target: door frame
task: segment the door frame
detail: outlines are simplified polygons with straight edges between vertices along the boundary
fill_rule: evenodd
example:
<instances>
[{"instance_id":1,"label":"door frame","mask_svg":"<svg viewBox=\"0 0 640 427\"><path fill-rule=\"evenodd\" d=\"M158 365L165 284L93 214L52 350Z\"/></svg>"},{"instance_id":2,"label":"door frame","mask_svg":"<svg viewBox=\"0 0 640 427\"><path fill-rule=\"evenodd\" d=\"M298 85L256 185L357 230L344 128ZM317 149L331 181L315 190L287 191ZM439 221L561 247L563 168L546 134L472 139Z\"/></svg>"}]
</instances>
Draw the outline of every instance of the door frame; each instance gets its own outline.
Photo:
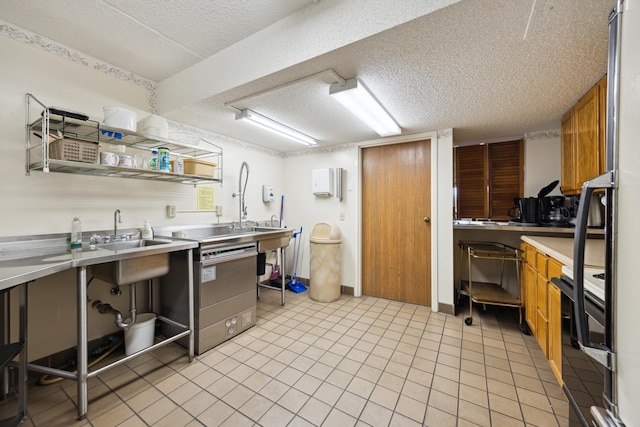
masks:
<instances>
[{"instance_id":1,"label":"door frame","mask_svg":"<svg viewBox=\"0 0 640 427\"><path fill-rule=\"evenodd\" d=\"M354 296L362 297L362 150L369 147L418 141L427 139L431 139L431 281L431 291L432 311L454 314L455 310L453 298L454 290L453 261L453 129L447 129L438 131L426 132L361 142L357 144L358 152L358 195L357 210L358 218L355 279Z\"/></svg>"}]
</instances>

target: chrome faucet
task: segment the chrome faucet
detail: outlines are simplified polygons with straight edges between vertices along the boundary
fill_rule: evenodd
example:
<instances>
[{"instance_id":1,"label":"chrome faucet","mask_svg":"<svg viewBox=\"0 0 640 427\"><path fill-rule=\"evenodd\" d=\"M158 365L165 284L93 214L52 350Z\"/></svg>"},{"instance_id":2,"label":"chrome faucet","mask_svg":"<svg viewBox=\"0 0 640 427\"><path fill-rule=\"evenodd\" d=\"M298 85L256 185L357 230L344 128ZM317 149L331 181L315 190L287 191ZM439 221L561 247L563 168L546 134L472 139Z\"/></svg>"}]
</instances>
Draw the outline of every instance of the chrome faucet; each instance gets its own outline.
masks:
<instances>
[{"instance_id":1,"label":"chrome faucet","mask_svg":"<svg viewBox=\"0 0 640 427\"><path fill-rule=\"evenodd\" d=\"M247 162L243 161L240 169L239 180L239 184L238 193L233 193L232 196L235 197L239 197L239 221L238 228L241 229L248 227L242 224L242 220L247 218L247 208L245 205L245 197L246 189L248 181L249 173L249 167ZM246 175L243 188L242 181L242 177L243 171L245 169Z\"/></svg>"},{"instance_id":2,"label":"chrome faucet","mask_svg":"<svg viewBox=\"0 0 640 427\"><path fill-rule=\"evenodd\" d=\"M116 209L114 213L114 238L117 239L117 225L118 223L122 223L122 219L121 212L119 209Z\"/></svg>"}]
</instances>

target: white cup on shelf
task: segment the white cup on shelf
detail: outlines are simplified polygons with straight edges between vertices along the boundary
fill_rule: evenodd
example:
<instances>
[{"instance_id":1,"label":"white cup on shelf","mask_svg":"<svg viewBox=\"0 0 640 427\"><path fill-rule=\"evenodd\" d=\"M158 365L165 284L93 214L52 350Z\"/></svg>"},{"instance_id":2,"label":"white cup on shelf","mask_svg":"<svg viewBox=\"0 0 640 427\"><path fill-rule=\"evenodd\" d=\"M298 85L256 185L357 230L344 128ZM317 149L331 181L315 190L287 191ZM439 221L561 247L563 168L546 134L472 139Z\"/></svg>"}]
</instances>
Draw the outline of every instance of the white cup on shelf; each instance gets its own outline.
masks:
<instances>
[{"instance_id":1,"label":"white cup on shelf","mask_svg":"<svg viewBox=\"0 0 640 427\"><path fill-rule=\"evenodd\" d=\"M120 155L119 158L118 164L120 167L124 167L131 168L135 166L135 161L133 157L128 155Z\"/></svg>"},{"instance_id":2,"label":"white cup on shelf","mask_svg":"<svg viewBox=\"0 0 640 427\"><path fill-rule=\"evenodd\" d=\"M121 157L116 154L111 152L100 152L100 164L104 165L115 166L119 164L120 158Z\"/></svg>"}]
</instances>

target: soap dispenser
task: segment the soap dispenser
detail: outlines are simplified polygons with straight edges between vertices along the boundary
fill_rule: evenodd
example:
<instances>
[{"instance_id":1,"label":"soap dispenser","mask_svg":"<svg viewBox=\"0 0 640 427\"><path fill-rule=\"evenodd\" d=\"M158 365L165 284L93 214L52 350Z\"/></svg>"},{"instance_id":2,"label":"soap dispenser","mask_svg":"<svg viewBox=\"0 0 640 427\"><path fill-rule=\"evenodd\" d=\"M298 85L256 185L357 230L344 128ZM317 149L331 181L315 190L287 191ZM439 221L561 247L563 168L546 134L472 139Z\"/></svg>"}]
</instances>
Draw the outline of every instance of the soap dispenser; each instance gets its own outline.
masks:
<instances>
[{"instance_id":1,"label":"soap dispenser","mask_svg":"<svg viewBox=\"0 0 640 427\"><path fill-rule=\"evenodd\" d=\"M141 237L144 239L153 239L153 230L150 224L150 220L145 220L145 222L143 228L141 232Z\"/></svg>"}]
</instances>

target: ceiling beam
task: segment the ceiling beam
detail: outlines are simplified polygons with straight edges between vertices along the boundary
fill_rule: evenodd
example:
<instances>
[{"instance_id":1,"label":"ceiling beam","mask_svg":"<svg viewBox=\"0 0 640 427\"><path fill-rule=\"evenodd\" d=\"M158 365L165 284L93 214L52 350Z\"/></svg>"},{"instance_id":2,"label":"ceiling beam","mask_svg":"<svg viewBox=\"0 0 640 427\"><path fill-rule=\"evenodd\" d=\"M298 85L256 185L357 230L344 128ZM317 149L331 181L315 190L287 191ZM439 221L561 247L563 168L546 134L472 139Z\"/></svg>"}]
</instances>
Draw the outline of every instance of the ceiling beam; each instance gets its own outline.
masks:
<instances>
[{"instance_id":1,"label":"ceiling beam","mask_svg":"<svg viewBox=\"0 0 640 427\"><path fill-rule=\"evenodd\" d=\"M158 113L162 114L190 105L332 51L456 3L461 0L323 0L296 13L159 83L158 92Z\"/></svg>"}]
</instances>

